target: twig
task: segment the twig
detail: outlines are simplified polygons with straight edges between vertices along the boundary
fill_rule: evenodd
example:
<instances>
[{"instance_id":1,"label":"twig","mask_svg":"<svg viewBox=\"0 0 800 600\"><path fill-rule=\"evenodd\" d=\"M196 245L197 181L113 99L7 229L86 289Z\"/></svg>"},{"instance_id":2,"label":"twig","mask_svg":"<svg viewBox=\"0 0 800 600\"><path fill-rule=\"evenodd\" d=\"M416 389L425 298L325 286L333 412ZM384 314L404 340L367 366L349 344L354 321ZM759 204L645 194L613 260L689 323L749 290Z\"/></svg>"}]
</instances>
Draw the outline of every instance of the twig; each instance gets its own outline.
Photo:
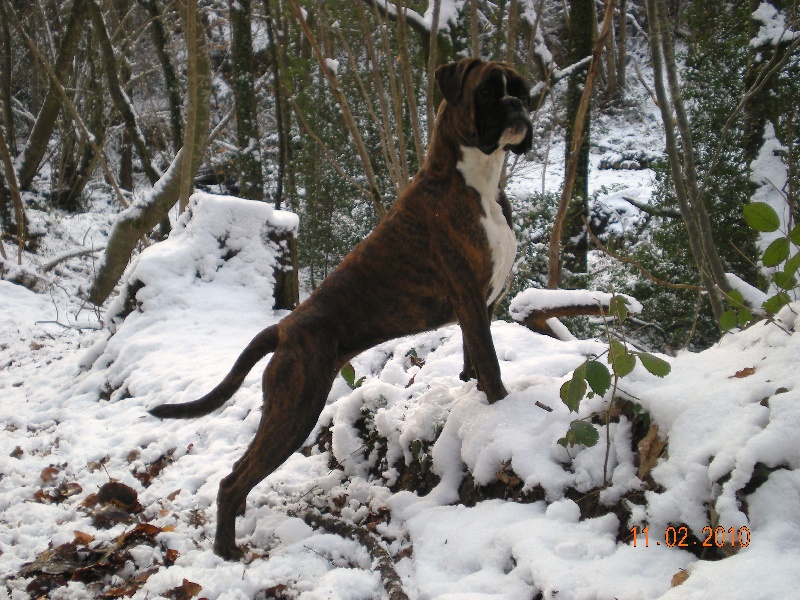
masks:
<instances>
[{"instance_id":1,"label":"twig","mask_svg":"<svg viewBox=\"0 0 800 600\"><path fill-rule=\"evenodd\" d=\"M591 230L584 216L582 217L587 231L594 244L604 253L621 262L631 264L644 275L653 282L661 286L676 289L703 290L703 287L691 284L672 283L659 279L646 270L639 262L632 258L619 255L614 253L607 249Z\"/></svg>"},{"instance_id":2,"label":"twig","mask_svg":"<svg viewBox=\"0 0 800 600\"><path fill-rule=\"evenodd\" d=\"M35 324L54 324L59 326L65 329L86 330L92 330L97 331L103 328L101 326L97 327L93 326L66 325L58 321L50 320L44 320L40 321L36 321Z\"/></svg>"},{"instance_id":3,"label":"twig","mask_svg":"<svg viewBox=\"0 0 800 600\"><path fill-rule=\"evenodd\" d=\"M374 198L368 190L359 184L356 179L346 173L324 141L316 135L306 121L300 108L294 98L288 97L301 126L306 133L315 140L333 166L341 176L358 189L363 196L370 201L374 201Z\"/></svg>"},{"instance_id":4,"label":"twig","mask_svg":"<svg viewBox=\"0 0 800 600\"><path fill-rule=\"evenodd\" d=\"M390 600L409 600L403 589L401 579L394 567L393 561L387 550L381 546L377 539L364 528L347 522L339 518L329 515L323 515L311 509L297 513L288 512L292 516L300 518L313 528L322 528L332 533L349 538L363 545L377 563L383 584Z\"/></svg>"}]
</instances>

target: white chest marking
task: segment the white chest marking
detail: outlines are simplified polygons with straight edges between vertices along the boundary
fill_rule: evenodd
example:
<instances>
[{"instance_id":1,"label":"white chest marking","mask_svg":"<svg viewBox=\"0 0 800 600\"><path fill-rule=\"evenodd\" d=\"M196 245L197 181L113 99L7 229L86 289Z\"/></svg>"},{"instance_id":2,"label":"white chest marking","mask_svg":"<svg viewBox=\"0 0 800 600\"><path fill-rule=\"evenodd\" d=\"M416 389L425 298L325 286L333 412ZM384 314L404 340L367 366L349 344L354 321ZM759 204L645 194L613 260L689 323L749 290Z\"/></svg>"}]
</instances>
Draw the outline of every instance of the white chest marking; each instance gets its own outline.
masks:
<instances>
[{"instance_id":1,"label":"white chest marking","mask_svg":"<svg viewBox=\"0 0 800 600\"><path fill-rule=\"evenodd\" d=\"M516 237L513 231L508 225L500 205L497 201L499 190L499 183L506 152L500 149L488 156L477 148L469 147L462 147L462 159L456 166L463 176L467 184L478 192L485 215L482 220L491 251L492 271L490 286L490 295L487 301L487 305L495 301L503 290L507 278L515 259L517 246Z\"/></svg>"}]
</instances>

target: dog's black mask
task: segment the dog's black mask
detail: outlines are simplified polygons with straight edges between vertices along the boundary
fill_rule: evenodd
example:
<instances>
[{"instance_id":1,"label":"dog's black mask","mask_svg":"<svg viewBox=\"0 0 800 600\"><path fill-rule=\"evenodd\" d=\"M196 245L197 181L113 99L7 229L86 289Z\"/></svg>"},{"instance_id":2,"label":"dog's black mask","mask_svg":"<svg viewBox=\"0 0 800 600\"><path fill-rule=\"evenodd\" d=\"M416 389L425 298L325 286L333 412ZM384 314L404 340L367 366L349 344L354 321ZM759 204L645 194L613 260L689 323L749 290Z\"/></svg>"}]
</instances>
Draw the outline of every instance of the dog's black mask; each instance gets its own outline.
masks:
<instances>
[{"instance_id":1,"label":"dog's black mask","mask_svg":"<svg viewBox=\"0 0 800 600\"><path fill-rule=\"evenodd\" d=\"M473 58L466 58L459 61L440 66L436 71L436 79L447 103L455 106L465 100L464 93L468 89L472 90L469 98L474 116L474 130L468 145L477 146L483 153L490 154L499 148L503 135L510 128L520 134L525 131L524 139L516 144L504 144L503 149L519 154L529 151L532 146L532 127L528 113L530 98L529 88L512 67L505 63L489 63Z\"/></svg>"},{"instance_id":2,"label":"dog's black mask","mask_svg":"<svg viewBox=\"0 0 800 600\"><path fill-rule=\"evenodd\" d=\"M518 144L505 144L503 150L509 150L519 155L530 150L532 146L532 126L527 109L530 95L528 87L515 72L498 70L491 73L474 92L475 124L478 136L478 149L489 155L498 149L503 134L510 130L516 133L525 132L524 138Z\"/></svg>"}]
</instances>

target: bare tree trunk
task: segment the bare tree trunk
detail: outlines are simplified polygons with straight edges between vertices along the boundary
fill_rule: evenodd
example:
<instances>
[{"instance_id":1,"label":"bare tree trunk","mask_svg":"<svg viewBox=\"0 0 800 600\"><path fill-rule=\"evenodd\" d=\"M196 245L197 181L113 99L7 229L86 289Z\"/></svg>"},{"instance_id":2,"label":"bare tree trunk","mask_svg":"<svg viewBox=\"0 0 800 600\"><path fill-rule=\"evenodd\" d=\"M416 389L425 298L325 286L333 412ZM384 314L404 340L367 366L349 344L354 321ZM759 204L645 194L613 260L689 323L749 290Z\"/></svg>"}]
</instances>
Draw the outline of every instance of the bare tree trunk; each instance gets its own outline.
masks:
<instances>
[{"instance_id":1,"label":"bare tree trunk","mask_svg":"<svg viewBox=\"0 0 800 600\"><path fill-rule=\"evenodd\" d=\"M19 184L21 189L29 189L35 175L44 156L61 107L61 95L55 82L51 77L46 96L30 134L26 145L23 151L19 171ZM63 81L71 69L72 63L86 23L87 7L87 0L75 0L72 6L63 38L60 45L55 65L53 69L56 80Z\"/></svg>"},{"instance_id":2,"label":"bare tree trunk","mask_svg":"<svg viewBox=\"0 0 800 600\"><path fill-rule=\"evenodd\" d=\"M514 63L516 44L516 38L518 19L518 0L510 0L509 7L506 50L506 61L512 64Z\"/></svg>"},{"instance_id":3,"label":"bare tree trunk","mask_svg":"<svg viewBox=\"0 0 800 600\"><path fill-rule=\"evenodd\" d=\"M0 161L3 165L4 174L16 220L17 230L18 252L18 264L21 264L21 259L25 241L28 235L27 226L27 217L25 213L24 206L21 198L12 160L8 147L5 141L5 135L0 135Z\"/></svg>"},{"instance_id":4,"label":"bare tree trunk","mask_svg":"<svg viewBox=\"0 0 800 600\"><path fill-rule=\"evenodd\" d=\"M612 26L607 37L606 52L606 62L607 66L606 71L607 75L606 96L607 100L618 100L620 95L617 79L617 67L616 44L616 39L614 29Z\"/></svg>"},{"instance_id":5,"label":"bare tree trunk","mask_svg":"<svg viewBox=\"0 0 800 600\"><path fill-rule=\"evenodd\" d=\"M405 157L398 156L397 148L395 144L391 121L391 115L383 82L378 66L379 61L365 9L361 0L355 0L359 13L361 26L369 58L373 66L372 71L377 99L379 103L381 114L381 121L377 125L381 133L381 140L388 158L388 163L396 197L400 194L408 184L407 165L405 173L401 165ZM394 84L393 71L390 71L391 83ZM397 97L393 94L391 97L394 102Z\"/></svg>"},{"instance_id":6,"label":"bare tree trunk","mask_svg":"<svg viewBox=\"0 0 800 600\"><path fill-rule=\"evenodd\" d=\"M398 79L394 69L394 58L391 51L391 45L388 33L388 15L385 27L382 22L380 29L383 37L385 58L387 66L391 97L394 109L396 138L397 138L400 169L400 177L399 181L402 182L400 189L404 189L409 182L410 174L406 149L405 135L403 129L403 103L398 84ZM376 19L380 22L380 17L381 13L378 8L378 4L373 4Z\"/></svg>"},{"instance_id":7,"label":"bare tree trunk","mask_svg":"<svg viewBox=\"0 0 800 600\"><path fill-rule=\"evenodd\" d=\"M3 116L2 121L9 150L12 156L16 156L16 147L14 123L12 105L11 83L12 75L12 48L10 31L8 23L8 17L5 6L5 0L0 0L0 110Z\"/></svg>"},{"instance_id":8,"label":"bare tree trunk","mask_svg":"<svg viewBox=\"0 0 800 600\"><path fill-rule=\"evenodd\" d=\"M619 0L619 10L617 32L617 83L619 94L619 99L624 100L626 89L627 38L627 0Z\"/></svg>"},{"instance_id":9,"label":"bare tree trunk","mask_svg":"<svg viewBox=\"0 0 800 600\"><path fill-rule=\"evenodd\" d=\"M92 22L95 36L101 53L101 58L110 96L115 107L122 117L142 164L144 172L151 184L155 184L160 179L161 175L153 166L149 148L138 126L137 119L134 113L132 103L120 85L116 58L100 7L95 0L86 0L88 8L89 16Z\"/></svg>"},{"instance_id":10,"label":"bare tree trunk","mask_svg":"<svg viewBox=\"0 0 800 600\"><path fill-rule=\"evenodd\" d=\"M588 237L584 227L582 217L588 214L589 131L590 127L590 108L583 112L583 122L579 124L576 120L583 97L587 73L577 69L568 79L567 104L566 141L567 148L573 148L573 140L581 141L577 157L575 179L570 200L570 204L563 234L568 241L564 245L564 266L574 273L585 273L587 269ZM568 53L568 63L573 64L592 54L593 50L594 30L597 24L594 0L571 0L570 9L570 23ZM568 153L564 158L567 163L573 158ZM600 65L592 62L592 68L600 69ZM579 126L581 133L577 133Z\"/></svg>"},{"instance_id":11,"label":"bare tree trunk","mask_svg":"<svg viewBox=\"0 0 800 600\"><path fill-rule=\"evenodd\" d=\"M181 8L185 10L184 20L187 57L187 85L189 90L198 90L198 45L197 40L198 30L202 36L202 28L198 27L199 15L197 11L197 0L183 0ZM187 207L192 188L193 179L196 172L193 168L194 156L196 149L195 144L185 143L183 147L184 159L181 166L179 202L180 212L184 212ZM197 95L190 91L188 99L186 133L186 140L194 140L198 126L197 120L199 107Z\"/></svg>"},{"instance_id":12,"label":"bare tree trunk","mask_svg":"<svg viewBox=\"0 0 800 600\"><path fill-rule=\"evenodd\" d=\"M435 84L435 70L437 66L438 52L438 35L441 4L441 0L434 0L431 29L430 43L427 70L426 102L427 130L429 141L433 131L435 116L434 98Z\"/></svg>"},{"instance_id":13,"label":"bare tree trunk","mask_svg":"<svg viewBox=\"0 0 800 600\"><path fill-rule=\"evenodd\" d=\"M696 263L701 281L711 300L712 307L716 320L721 316L724 309L707 262L702 236L693 205L690 199L679 156L677 139L674 128L674 119L670 102L664 85L663 60L662 50L663 46L663 37L657 0L647 0L648 20L650 24L650 42L653 65L654 85L665 129L666 149L677 199L687 230L691 251Z\"/></svg>"},{"instance_id":14,"label":"bare tree trunk","mask_svg":"<svg viewBox=\"0 0 800 600\"><path fill-rule=\"evenodd\" d=\"M251 27L251 9L250 0L229 0L229 6L231 37L231 51L233 66L233 81L232 85L237 121L238 169L239 193L241 197L259 200L264 200L264 186L261 161L260 137L258 123L257 99L254 87L253 64L253 51Z\"/></svg>"},{"instance_id":15,"label":"bare tree trunk","mask_svg":"<svg viewBox=\"0 0 800 600\"><path fill-rule=\"evenodd\" d=\"M100 306L109 296L118 282L139 240L156 226L180 198L185 165L190 165L189 169L193 177L200 165L208 139L211 87L211 68L205 36L197 11L187 11L184 3L179 4L187 33L193 20L194 37L188 46L193 46L196 63L196 84L188 89L196 109L187 125L186 133L193 132L193 137L186 137L183 148L178 153L167 171L149 195L120 214L112 229L106 250L88 295L89 301Z\"/></svg>"},{"instance_id":16,"label":"bare tree trunk","mask_svg":"<svg viewBox=\"0 0 800 600\"><path fill-rule=\"evenodd\" d=\"M409 115L419 165L423 164L425 156L425 147L422 138L415 92L416 92L412 79L410 59L408 48L407 23L405 16L405 7L402 0L396 0L398 45L400 50L400 66L404 90L409 109Z\"/></svg>"},{"instance_id":17,"label":"bare tree trunk","mask_svg":"<svg viewBox=\"0 0 800 600\"><path fill-rule=\"evenodd\" d=\"M313 33L304 17L297 0L290 0L290 7L295 17L299 23L316 56L321 71L327 79L334 97L339 104L345 122L355 144L370 187L370 197L379 219L382 219L386 212L369 155L354 118L350 110L346 97L342 91L335 75L331 70Z\"/></svg>"},{"instance_id":18,"label":"bare tree trunk","mask_svg":"<svg viewBox=\"0 0 800 600\"><path fill-rule=\"evenodd\" d=\"M471 41L472 57L476 58L480 58L479 31L479 17L477 4L477 0L470 0L470 15L471 37Z\"/></svg>"},{"instance_id":19,"label":"bare tree trunk","mask_svg":"<svg viewBox=\"0 0 800 600\"><path fill-rule=\"evenodd\" d=\"M548 257L548 287L553 290L559 287L561 279L561 238L564 231L577 170L581 146L585 140L584 126L589 108L590 101L595 79L602 59L602 53L606 37L610 28L613 16L615 0L606 0L606 6L602 25L592 53L592 61L588 72L580 101L575 118L572 140L567 153L568 159L565 175L565 181L560 198L559 206L553 227L549 244Z\"/></svg>"},{"instance_id":20,"label":"bare tree trunk","mask_svg":"<svg viewBox=\"0 0 800 600\"><path fill-rule=\"evenodd\" d=\"M275 21L272 14L271 0L263 0L263 4L266 20L269 50L272 64L276 124L278 139L278 169L276 181L276 190L272 200L276 209L280 209L283 201L284 180L287 163L287 132L284 125L284 121L286 112L282 93L283 87L281 79L281 64L277 46Z\"/></svg>"},{"instance_id":21,"label":"bare tree trunk","mask_svg":"<svg viewBox=\"0 0 800 600\"><path fill-rule=\"evenodd\" d=\"M139 0L140 5L144 7L150 16L151 33L155 49L162 69L170 110L170 123L172 135L173 152L177 153L183 142L182 104L180 83L176 74L172 58L168 49L168 35L164 26L162 13L156 0Z\"/></svg>"},{"instance_id":22,"label":"bare tree trunk","mask_svg":"<svg viewBox=\"0 0 800 600\"><path fill-rule=\"evenodd\" d=\"M89 135L79 135L71 121L67 121L67 132L62 137L62 160L63 170L57 178L51 178L53 187L52 201L54 205L75 213L81 210L80 198L100 159L99 149L103 147L106 138L107 126L105 119L105 108L104 95L100 77L97 71L97 54L91 46L93 35L89 33L86 54L84 58L87 66L80 66L80 71L86 69L88 73L84 82L80 83L81 78L73 77L76 81L75 87L80 90L73 95L73 105L79 105Z\"/></svg>"},{"instance_id":23,"label":"bare tree trunk","mask_svg":"<svg viewBox=\"0 0 800 600\"><path fill-rule=\"evenodd\" d=\"M656 0L659 13L658 18L670 92L675 111L676 123L681 137L683 152L683 171L691 203L698 223L705 259L716 287L712 299L712 305L719 301L718 289L725 293L731 289L713 237L712 228L705 201L700 192L693 143L688 115L684 105L672 40L672 34L669 27L669 19L665 0ZM721 310L721 306L716 307Z\"/></svg>"}]
</instances>

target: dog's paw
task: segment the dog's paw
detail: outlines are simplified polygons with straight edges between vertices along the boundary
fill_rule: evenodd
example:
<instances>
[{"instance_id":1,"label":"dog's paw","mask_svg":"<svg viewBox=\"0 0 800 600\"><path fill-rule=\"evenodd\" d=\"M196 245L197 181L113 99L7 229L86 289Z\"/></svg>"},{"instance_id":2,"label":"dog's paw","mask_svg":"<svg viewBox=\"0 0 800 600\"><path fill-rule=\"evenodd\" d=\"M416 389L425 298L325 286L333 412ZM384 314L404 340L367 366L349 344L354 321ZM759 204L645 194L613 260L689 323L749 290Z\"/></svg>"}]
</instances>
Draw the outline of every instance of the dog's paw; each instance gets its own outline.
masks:
<instances>
[{"instance_id":1,"label":"dog's paw","mask_svg":"<svg viewBox=\"0 0 800 600\"><path fill-rule=\"evenodd\" d=\"M230 561L238 561L242 559L244 555L244 551L233 542L229 543L220 543L219 541L215 541L214 548L214 553L224 559Z\"/></svg>"}]
</instances>

